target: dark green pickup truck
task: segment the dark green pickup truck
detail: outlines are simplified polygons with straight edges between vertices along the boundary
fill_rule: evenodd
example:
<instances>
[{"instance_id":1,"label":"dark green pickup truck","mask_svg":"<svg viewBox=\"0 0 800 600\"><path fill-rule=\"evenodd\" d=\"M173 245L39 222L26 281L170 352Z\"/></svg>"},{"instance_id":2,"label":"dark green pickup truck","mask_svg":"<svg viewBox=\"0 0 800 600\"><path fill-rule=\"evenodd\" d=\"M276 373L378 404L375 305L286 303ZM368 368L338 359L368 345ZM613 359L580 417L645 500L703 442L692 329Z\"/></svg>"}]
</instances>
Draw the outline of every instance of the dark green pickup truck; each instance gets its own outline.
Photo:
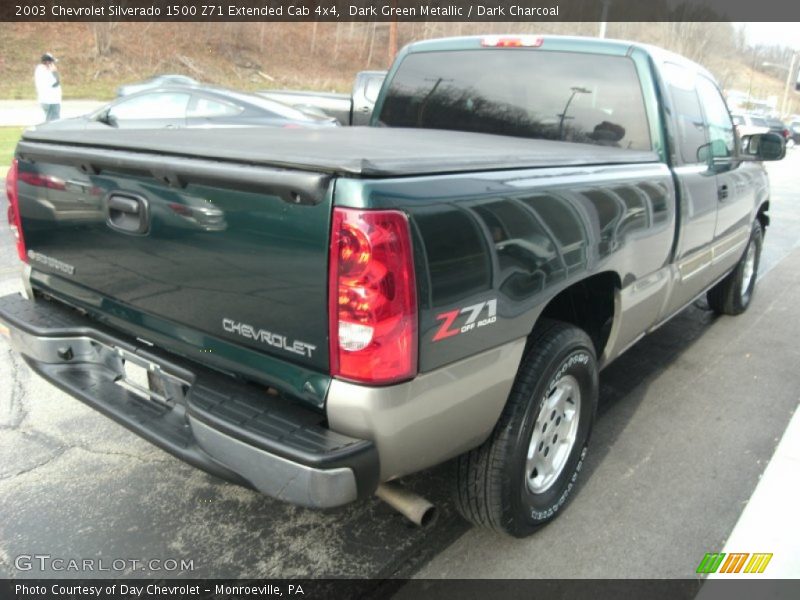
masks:
<instances>
[{"instance_id":1,"label":"dark green pickup truck","mask_svg":"<svg viewBox=\"0 0 800 600\"><path fill-rule=\"evenodd\" d=\"M752 297L770 200L764 161L783 158L783 141L770 133L738 140L726 106L712 77L698 65L656 48L624 42L560 37L485 36L414 43L399 54L380 93L370 127L317 130L230 129L77 132L37 130L25 132L7 179L10 221L24 267L25 294L0 298L0 324L32 369L52 383L173 454L209 472L299 505L331 508L377 493L397 506L414 502L386 482L453 459L455 498L465 518L517 536L526 535L562 511L582 466L598 401L598 371L639 339L705 292L714 311L733 315L746 309Z\"/></svg>"}]
</instances>

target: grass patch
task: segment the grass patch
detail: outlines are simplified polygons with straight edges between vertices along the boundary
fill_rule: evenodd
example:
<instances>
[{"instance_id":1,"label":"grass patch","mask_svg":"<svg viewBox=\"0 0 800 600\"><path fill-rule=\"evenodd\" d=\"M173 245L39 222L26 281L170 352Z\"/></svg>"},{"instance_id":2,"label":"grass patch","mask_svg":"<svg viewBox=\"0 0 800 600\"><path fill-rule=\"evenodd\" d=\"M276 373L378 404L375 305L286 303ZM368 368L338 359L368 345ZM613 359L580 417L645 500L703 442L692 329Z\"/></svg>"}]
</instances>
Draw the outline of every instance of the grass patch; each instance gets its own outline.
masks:
<instances>
[{"instance_id":1,"label":"grass patch","mask_svg":"<svg viewBox=\"0 0 800 600\"><path fill-rule=\"evenodd\" d=\"M13 157L16 145L25 127L0 127L0 177L4 177Z\"/></svg>"}]
</instances>

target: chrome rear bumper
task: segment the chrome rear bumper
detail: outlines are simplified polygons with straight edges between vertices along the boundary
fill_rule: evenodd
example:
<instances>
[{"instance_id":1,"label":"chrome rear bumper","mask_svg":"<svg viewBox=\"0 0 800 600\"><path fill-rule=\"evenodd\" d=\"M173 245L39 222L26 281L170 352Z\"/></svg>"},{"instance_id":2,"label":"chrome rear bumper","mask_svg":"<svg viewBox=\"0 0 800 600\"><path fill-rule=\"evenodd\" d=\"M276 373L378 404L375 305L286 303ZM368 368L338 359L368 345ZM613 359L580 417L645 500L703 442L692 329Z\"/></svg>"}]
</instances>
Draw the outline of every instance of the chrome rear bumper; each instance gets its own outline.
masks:
<instances>
[{"instance_id":1,"label":"chrome rear bumper","mask_svg":"<svg viewBox=\"0 0 800 600\"><path fill-rule=\"evenodd\" d=\"M339 434L325 427L324 415L298 404L176 356L165 353L124 336L62 304L41 299L28 300L14 294L0 298L0 334L6 334L12 346L37 373L61 389L177 457L212 474L254 488L270 496L299 505L317 508L336 507L372 494L378 484L378 456L373 442ZM145 382L133 380L131 363L145 376Z\"/></svg>"}]
</instances>

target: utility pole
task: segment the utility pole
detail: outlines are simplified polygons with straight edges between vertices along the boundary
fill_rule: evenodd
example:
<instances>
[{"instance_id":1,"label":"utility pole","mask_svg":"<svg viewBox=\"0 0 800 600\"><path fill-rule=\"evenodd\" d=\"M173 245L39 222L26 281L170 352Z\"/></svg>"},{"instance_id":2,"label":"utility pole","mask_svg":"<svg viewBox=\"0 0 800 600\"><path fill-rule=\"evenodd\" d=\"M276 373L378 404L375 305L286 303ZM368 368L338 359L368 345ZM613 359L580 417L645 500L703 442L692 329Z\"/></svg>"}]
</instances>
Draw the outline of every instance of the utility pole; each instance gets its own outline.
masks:
<instances>
[{"instance_id":1,"label":"utility pole","mask_svg":"<svg viewBox=\"0 0 800 600\"><path fill-rule=\"evenodd\" d=\"M800 52L796 51L793 53L791 62L785 85L783 97L781 105L781 116L782 118L786 116L788 112L788 104L789 90L793 83L797 81L796 76L796 67L800 53Z\"/></svg>"},{"instance_id":2,"label":"utility pole","mask_svg":"<svg viewBox=\"0 0 800 600\"><path fill-rule=\"evenodd\" d=\"M388 66L390 67L393 63L398 50L398 23L395 17L389 24L388 60Z\"/></svg>"},{"instance_id":3,"label":"utility pole","mask_svg":"<svg viewBox=\"0 0 800 600\"><path fill-rule=\"evenodd\" d=\"M398 50L398 23L396 15L397 0L392 0L391 4L393 17L389 24L389 37L387 49L387 68L391 67L393 63Z\"/></svg>"},{"instance_id":4,"label":"utility pole","mask_svg":"<svg viewBox=\"0 0 800 600\"><path fill-rule=\"evenodd\" d=\"M602 5L602 9L598 37L602 39L606 37L608 15L609 7L611 0L603 0Z\"/></svg>"},{"instance_id":5,"label":"utility pole","mask_svg":"<svg viewBox=\"0 0 800 600\"><path fill-rule=\"evenodd\" d=\"M789 91L794 81L799 81L796 79L796 68L800 54L798 51L793 51L791 62L788 68L784 65L768 62L763 62L762 66L772 67L783 70L787 70L787 74L782 101L780 106L781 118L782 118L788 113L788 105Z\"/></svg>"}]
</instances>

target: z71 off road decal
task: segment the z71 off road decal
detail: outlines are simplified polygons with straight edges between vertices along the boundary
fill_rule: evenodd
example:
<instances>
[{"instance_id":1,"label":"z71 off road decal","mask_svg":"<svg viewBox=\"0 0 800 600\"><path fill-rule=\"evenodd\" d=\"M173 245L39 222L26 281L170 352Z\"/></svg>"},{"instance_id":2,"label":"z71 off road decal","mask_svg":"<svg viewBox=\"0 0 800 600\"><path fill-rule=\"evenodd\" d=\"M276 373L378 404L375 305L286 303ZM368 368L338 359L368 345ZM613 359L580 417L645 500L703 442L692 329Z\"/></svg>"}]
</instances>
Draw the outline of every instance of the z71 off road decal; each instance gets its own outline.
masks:
<instances>
[{"instance_id":1,"label":"z71 off road decal","mask_svg":"<svg viewBox=\"0 0 800 600\"><path fill-rule=\"evenodd\" d=\"M466 333L480 327L492 324L496 322L496 314L497 300L493 299L484 302L439 314L435 318L442 322L432 340L434 342L463 333ZM463 315L467 315L466 321L458 325ZM481 316L485 309L485 314Z\"/></svg>"}]
</instances>

